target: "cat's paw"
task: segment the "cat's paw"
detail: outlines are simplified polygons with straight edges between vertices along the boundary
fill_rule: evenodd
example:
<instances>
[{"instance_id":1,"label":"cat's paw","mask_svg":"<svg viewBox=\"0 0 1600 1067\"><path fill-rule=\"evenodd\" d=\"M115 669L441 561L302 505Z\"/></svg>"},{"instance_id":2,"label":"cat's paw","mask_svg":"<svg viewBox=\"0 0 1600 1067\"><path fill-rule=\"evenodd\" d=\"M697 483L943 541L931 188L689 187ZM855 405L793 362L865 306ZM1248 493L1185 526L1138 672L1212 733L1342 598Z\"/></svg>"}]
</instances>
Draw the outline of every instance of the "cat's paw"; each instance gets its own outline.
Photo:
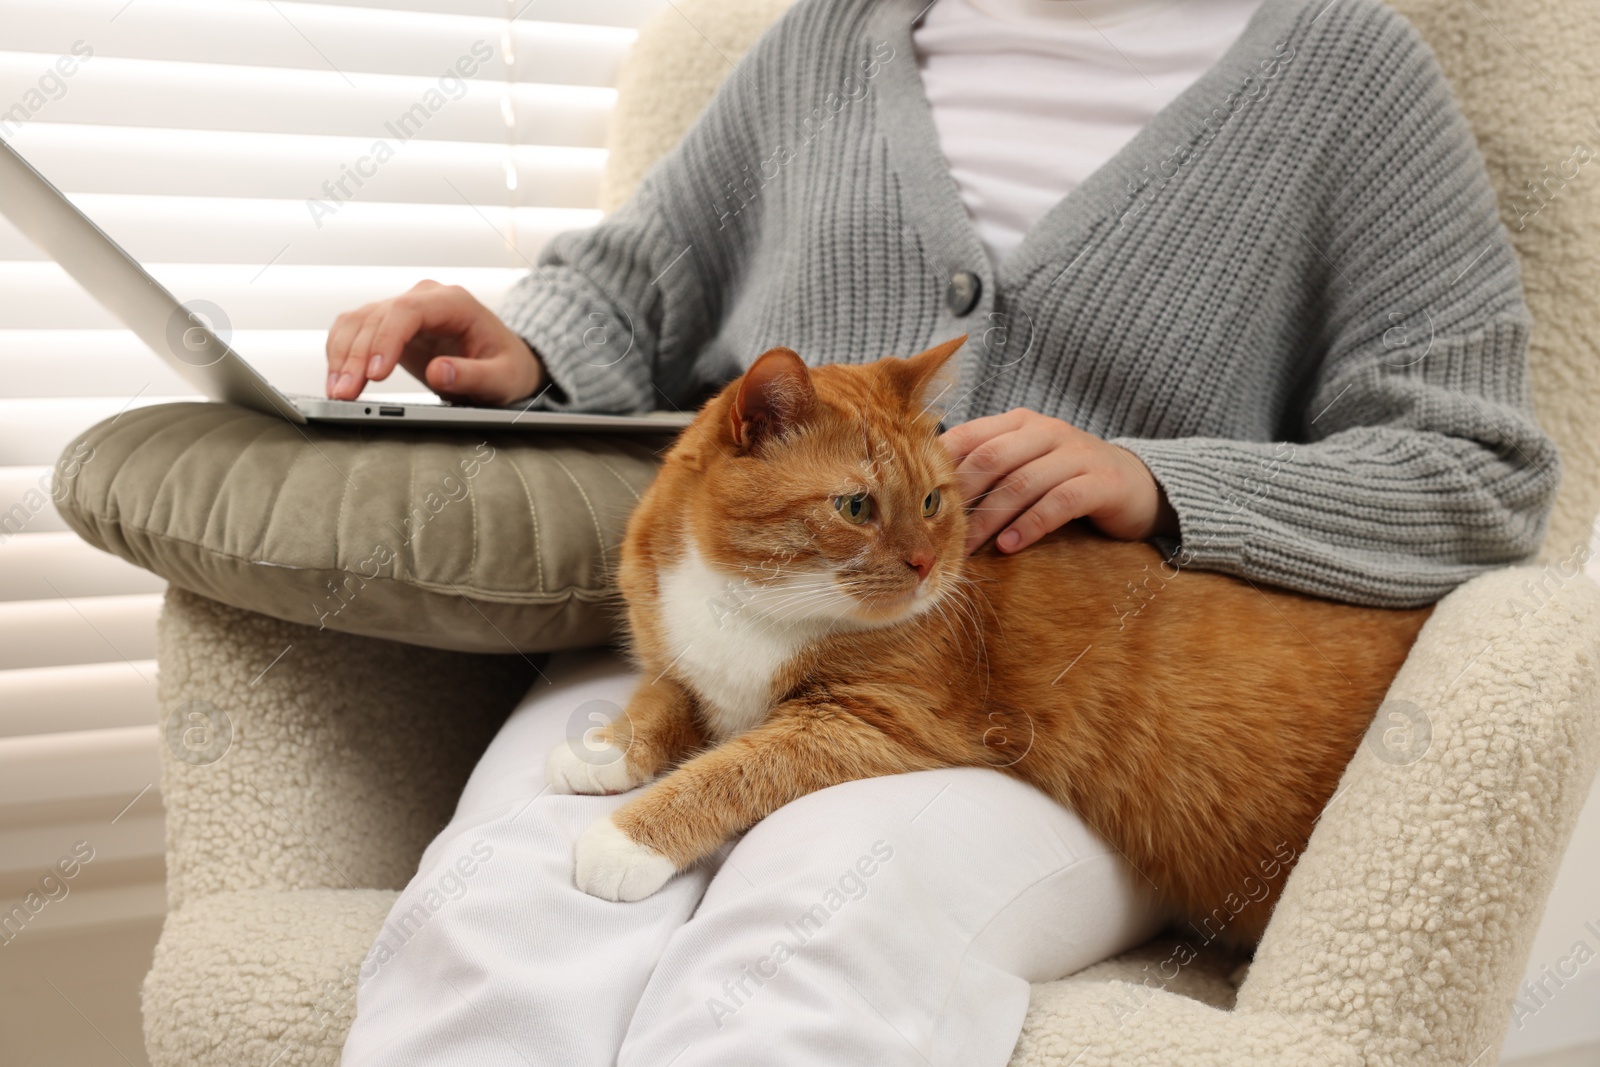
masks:
<instances>
[{"instance_id":1,"label":"cat's paw","mask_svg":"<svg viewBox=\"0 0 1600 1067\"><path fill-rule=\"evenodd\" d=\"M546 762L546 780L551 793L595 795L606 795L627 792L644 782L630 769L624 751L609 745L599 750L564 742L551 749Z\"/></svg>"},{"instance_id":2,"label":"cat's paw","mask_svg":"<svg viewBox=\"0 0 1600 1067\"><path fill-rule=\"evenodd\" d=\"M676 866L666 856L647 846L634 842L607 816L592 823L577 840L575 871L577 887L588 894L612 901L631 902L643 899L655 893L676 873Z\"/></svg>"}]
</instances>

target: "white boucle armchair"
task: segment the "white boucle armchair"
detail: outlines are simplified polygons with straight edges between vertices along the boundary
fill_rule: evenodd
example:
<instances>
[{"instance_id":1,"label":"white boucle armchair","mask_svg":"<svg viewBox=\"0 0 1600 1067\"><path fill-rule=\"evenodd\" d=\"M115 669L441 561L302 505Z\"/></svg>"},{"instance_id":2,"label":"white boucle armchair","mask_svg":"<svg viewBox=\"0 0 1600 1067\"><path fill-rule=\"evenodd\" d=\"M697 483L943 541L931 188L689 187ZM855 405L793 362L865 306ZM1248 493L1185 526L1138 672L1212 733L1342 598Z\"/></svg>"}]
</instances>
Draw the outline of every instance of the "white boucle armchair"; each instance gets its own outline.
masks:
<instances>
[{"instance_id":1,"label":"white boucle armchair","mask_svg":"<svg viewBox=\"0 0 1600 1067\"><path fill-rule=\"evenodd\" d=\"M1493 1064L1547 892L1600 760L1600 590L1580 573L1600 499L1600 443L1592 421L1600 406L1600 225L1600 196L1572 197L1514 232L1536 325L1532 356L1536 410L1565 456L1565 478L1541 563L1479 577L1441 602L1395 682L1379 726L1402 731L1398 740L1375 733L1354 759L1297 868L1248 971L1198 938L1159 941L1067 979L1038 985L1013 1062L1018 1065ZM159 644L162 708L202 699L232 707L238 730L226 759L187 761L165 751L170 911L143 995L148 1053L156 1066L334 1064L350 1021L361 960L427 841L444 823L471 764L532 677L525 658L444 652L294 625L175 589L168 595ZM1591 99L1600 31L1591 7L1546 0L1405 0L1400 4L1441 56L1504 197L1572 149ZM693 119L735 58L785 5L771 0L679 0L645 29L622 76L604 198L614 207ZM295 669L259 675L290 644Z\"/></svg>"}]
</instances>

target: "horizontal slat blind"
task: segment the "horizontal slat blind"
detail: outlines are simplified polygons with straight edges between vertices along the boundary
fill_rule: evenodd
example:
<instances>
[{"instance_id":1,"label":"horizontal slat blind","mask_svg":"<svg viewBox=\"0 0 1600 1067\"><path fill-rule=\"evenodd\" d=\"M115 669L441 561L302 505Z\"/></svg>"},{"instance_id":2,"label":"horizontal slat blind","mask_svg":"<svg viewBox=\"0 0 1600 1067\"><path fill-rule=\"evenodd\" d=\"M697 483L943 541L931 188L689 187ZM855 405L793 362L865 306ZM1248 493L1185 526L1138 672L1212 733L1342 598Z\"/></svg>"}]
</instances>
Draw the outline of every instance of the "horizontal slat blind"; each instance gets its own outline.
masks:
<instances>
[{"instance_id":1,"label":"horizontal slat blind","mask_svg":"<svg viewBox=\"0 0 1600 1067\"><path fill-rule=\"evenodd\" d=\"M112 655L136 661L155 658L155 624L161 601L160 593L97 596L73 600L63 599L0 601L0 672L17 668L42 668L89 663ZM0 685L4 685L5 673L0 673Z\"/></svg>"},{"instance_id":2,"label":"horizontal slat blind","mask_svg":"<svg viewBox=\"0 0 1600 1067\"><path fill-rule=\"evenodd\" d=\"M475 208L465 204L345 204L338 228L305 245L289 266L403 262L424 248L431 266L468 267L504 257L506 246L505 234L516 233L521 254L529 257L552 234L592 223L594 212L567 208ZM284 263L284 254L295 251L294 239L303 227L312 236L306 209L299 203L277 199L124 196L113 194L87 194L77 197L81 207L105 227L117 230L122 246L140 261L247 264L260 268ZM47 261L15 228L0 229L0 259L29 261Z\"/></svg>"},{"instance_id":3,"label":"horizontal slat blind","mask_svg":"<svg viewBox=\"0 0 1600 1067\"><path fill-rule=\"evenodd\" d=\"M401 289L426 276L461 285L489 298L505 290L527 268L365 266L333 266L279 263L269 266L226 263L156 263L147 265L158 281L177 292L207 293L206 299L221 306L232 326L243 328L324 329L338 312ZM11 297L0 309L0 329L49 329L52 323L70 322L77 327L113 327L117 320L83 291L57 264L48 261L0 263L0 289ZM320 344L312 355L323 358Z\"/></svg>"},{"instance_id":4,"label":"horizontal slat blind","mask_svg":"<svg viewBox=\"0 0 1600 1067\"><path fill-rule=\"evenodd\" d=\"M489 304L521 276L552 234L594 223L614 81L639 24L666 0L0 0L0 133L182 300L205 300L222 308L233 345L285 393L321 393L324 331L337 313L404 290L424 277L464 286ZM84 543L66 527L50 502L50 469L65 445L87 426L139 406L195 397L192 390L11 224L0 218L0 687L0 852L0 889L52 858L88 825L98 826L96 845L142 879L158 868L161 845L154 626L164 582ZM159 907L160 895L137 886L117 908ZM374 392L416 392L421 386L399 372Z\"/></svg>"},{"instance_id":5,"label":"horizontal slat blind","mask_svg":"<svg viewBox=\"0 0 1600 1067\"><path fill-rule=\"evenodd\" d=\"M307 0L313 4L498 18L539 19L544 21L634 28L664 4L667 0L517 0L509 4L504 0Z\"/></svg>"},{"instance_id":6,"label":"horizontal slat blind","mask_svg":"<svg viewBox=\"0 0 1600 1067\"><path fill-rule=\"evenodd\" d=\"M633 35L627 28L538 21L539 5L529 6L529 16L508 23L504 9L491 15L410 12L355 6L260 0L138 0L139 11L117 11L127 0L19 0L8 6L17 22L4 41L10 51L52 53L83 39L96 54L133 59L265 68L269 78L304 69L342 74L389 74L413 78L448 69L478 41L492 43L478 59L479 78L499 80L516 77L519 69L536 72L539 82L609 89ZM506 63L506 41L513 45L515 63Z\"/></svg>"},{"instance_id":7,"label":"horizontal slat blind","mask_svg":"<svg viewBox=\"0 0 1600 1067\"><path fill-rule=\"evenodd\" d=\"M145 725L154 720L156 712L154 690L155 660L131 661L0 670L0 738ZM108 641L98 654L117 654Z\"/></svg>"},{"instance_id":8,"label":"horizontal slat blind","mask_svg":"<svg viewBox=\"0 0 1600 1067\"><path fill-rule=\"evenodd\" d=\"M560 86L456 80L458 95L444 97L439 77L310 70L279 71L263 68L229 68L212 64L135 60L97 55L81 63L66 92L46 105L51 122L105 123L122 113L142 122L146 115L159 114L173 127L195 130L221 129L262 133L389 137L400 143L414 135L451 141L491 141L505 131L506 102L529 121L545 127L549 144L594 148L603 143L606 115L614 96L612 91L584 86ZM0 51L0 90L8 99L22 99L45 74L33 54ZM437 113L428 110L428 98L437 92L443 102ZM263 105L263 97L270 93L280 106ZM19 136L16 143L25 152L26 139ZM251 5L265 0L237 0Z\"/></svg>"},{"instance_id":9,"label":"horizontal slat blind","mask_svg":"<svg viewBox=\"0 0 1600 1067\"><path fill-rule=\"evenodd\" d=\"M372 151L371 137L319 136L169 129L146 127L37 122L29 124L18 136L31 162L59 185L79 193L126 193L156 196L228 196L284 199L302 206L346 166ZM504 145L414 140L365 180L354 206L386 202L463 204L463 198L482 207L496 206L505 196L505 161L514 162L523 203L559 208L589 209L596 201L605 154L602 149L536 145ZM110 169L103 164L107 155L114 155L119 165Z\"/></svg>"},{"instance_id":10,"label":"horizontal slat blind","mask_svg":"<svg viewBox=\"0 0 1600 1067\"><path fill-rule=\"evenodd\" d=\"M142 386L138 395L125 398L112 396L85 396L0 398L0 455L6 459L0 470L12 470L17 465L53 465L71 439L82 429L134 407L175 399L152 394ZM39 514L38 501L26 490L18 501L27 512ZM0 540L0 553L4 553L9 545ZM0 589L4 589L4 577L0 574ZM8 525L5 532L18 532Z\"/></svg>"},{"instance_id":11,"label":"horizontal slat blind","mask_svg":"<svg viewBox=\"0 0 1600 1067\"><path fill-rule=\"evenodd\" d=\"M0 744L0 808L80 800L85 797L110 798L126 794L130 800L159 779L158 726L144 725L9 737Z\"/></svg>"}]
</instances>

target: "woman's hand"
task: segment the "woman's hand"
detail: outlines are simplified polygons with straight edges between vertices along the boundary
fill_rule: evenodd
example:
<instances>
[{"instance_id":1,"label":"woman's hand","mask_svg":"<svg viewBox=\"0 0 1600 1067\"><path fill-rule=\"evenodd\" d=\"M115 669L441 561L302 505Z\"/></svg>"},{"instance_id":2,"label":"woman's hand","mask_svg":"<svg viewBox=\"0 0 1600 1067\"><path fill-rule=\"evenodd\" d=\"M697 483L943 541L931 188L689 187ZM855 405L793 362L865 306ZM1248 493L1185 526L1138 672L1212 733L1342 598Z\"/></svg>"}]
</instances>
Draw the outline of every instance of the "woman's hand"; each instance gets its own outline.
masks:
<instances>
[{"instance_id":1,"label":"woman's hand","mask_svg":"<svg viewBox=\"0 0 1600 1067\"><path fill-rule=\"evenodd\" d=\"M1017 408L1005 413L973 420L950 429L941 438L955 461L964 499L971 510L966 550L970 555L998 530L997 547L1007 554L1024 548L1075 518L1088 517L1103 533L1118 539L1141 540L1160 534L1177 535L1177 516L1148 468L1135 454L1066 423L1028 409Z\"/></svg>"},{"instance_id":2,"label":"woman's hand","mask_svg":"<svg viewBox=\"0 0 1600 1067\"><path fill-rule=\"evenodd\" d=\"M326 348L329 370L326 395L336 399L355 399L369 380L385 380L398 364L443 397L487 404L503 404L530 396L543 387L547 378L537 355L491 311L462 288L424 280L401 296L373 303L338 316L328 334Z\"/></svg>"}]
</instances>

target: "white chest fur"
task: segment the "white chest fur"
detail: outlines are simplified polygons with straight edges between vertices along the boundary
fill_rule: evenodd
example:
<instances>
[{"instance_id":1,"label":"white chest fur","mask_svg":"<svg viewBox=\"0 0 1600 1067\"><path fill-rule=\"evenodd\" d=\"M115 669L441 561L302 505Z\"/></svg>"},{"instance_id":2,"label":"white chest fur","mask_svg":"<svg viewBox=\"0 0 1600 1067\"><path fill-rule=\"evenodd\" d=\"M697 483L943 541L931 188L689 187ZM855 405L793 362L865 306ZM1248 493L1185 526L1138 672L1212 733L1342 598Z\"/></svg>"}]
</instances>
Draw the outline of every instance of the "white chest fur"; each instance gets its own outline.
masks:
<instances>
[{"instance_id":1,"label":"white chest fur","mask_svg":"<svg viewBox=\"0 0 1600 1067\"><path fill-rule=\"evenodd\" d=\"M673 660L670 669L693 687L706 715L706 725L721 739L743 732L763 721L774 704L776 679L804 645L828 630L828 623L813 616L788 620L782 612L766 613L759 606L783 601L784 590L771 586L755 592L734 576L708 564L691 545L681 561L659 573L659 617Z\"/></svg>"}]
</instances>

